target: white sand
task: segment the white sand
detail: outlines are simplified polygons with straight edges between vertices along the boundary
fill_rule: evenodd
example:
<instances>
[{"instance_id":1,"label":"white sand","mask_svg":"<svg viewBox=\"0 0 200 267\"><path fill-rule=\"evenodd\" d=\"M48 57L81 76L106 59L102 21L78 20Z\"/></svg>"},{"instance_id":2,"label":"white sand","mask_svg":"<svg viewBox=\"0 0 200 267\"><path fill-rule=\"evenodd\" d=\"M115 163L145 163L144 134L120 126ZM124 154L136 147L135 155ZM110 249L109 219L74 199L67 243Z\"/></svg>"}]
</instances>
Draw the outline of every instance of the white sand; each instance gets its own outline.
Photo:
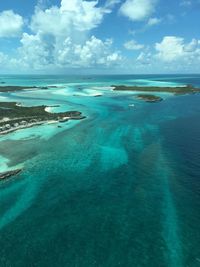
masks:
<instances>
[{"instance_id":1,"label":"white sand","mask_svg":"<svg viewBox=\"0 0 200 267\"><path fill-rule=\"evenodd\" d=\"M49 106L45 108L45 111L51 113L52 113L52 107Z\"/></svg>"}]
</instances>

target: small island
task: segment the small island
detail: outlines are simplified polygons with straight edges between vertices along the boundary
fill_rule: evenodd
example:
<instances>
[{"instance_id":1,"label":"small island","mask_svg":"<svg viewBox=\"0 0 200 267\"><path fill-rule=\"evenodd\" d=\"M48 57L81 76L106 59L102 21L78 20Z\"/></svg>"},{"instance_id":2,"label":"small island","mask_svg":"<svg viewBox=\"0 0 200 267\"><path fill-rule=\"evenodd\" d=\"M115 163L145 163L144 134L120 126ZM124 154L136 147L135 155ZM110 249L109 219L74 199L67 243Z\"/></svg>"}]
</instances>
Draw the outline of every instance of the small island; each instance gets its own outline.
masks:
<instances>
[{"instance_id":1,"label":"small island","mask_svg":"<svg viewBox=\"0 0 200 267\"><path fill-rule=\"evenodd\" d=\"M16 170L12 170L0 173L0 181L3 180L9 179L9 178L18 174L23 170L21 169L14 169Z\"/></svg>"},{"instance_id":2,"label":"small island","mask_svg":"<svg viewBox=\"0 0 200 267\"><path fill-rule=\"evenodd\" d=\"M38 87L34 86L30 87L31 86L0 86L0 92L12 92L26 90L35 89Z\"/></svg>"},{"instance_id":3,"label":"small island","mask_svg":"<svg viewBox=\"0 0 200 267\"><path fill-rule=\"evenodd\" d=\"M147 94L140 94L136 96L138 97L136 98L143 100L143 101L152 103L159 102L163 100L161 97L153 95Z\"/></svg>"},{"instance_id":4,"label":"small island","mask_svg":"<svg viewBox=\"0 0 200 267\"><path fill-rule=\"evenodd\" d=\"M188 94L199 93L200 93L200 89L198 88L196 88L191 85L182 86L176 87L167 87L145 86L134 86L116 85L112 85L114 91L126 91L145 92L152 92L168 93L172 93L176 95Z\"/></svg>"},{"instance_id":5,"label":"small island","mask_svg":"<svg viewBox=\"0 0 200 267\"><path fill-rule=\"evenodd\" d=\"M200 89L198 88L196 88L191 85L182 86L176 87L166 87L146 86L132 86L118 85L114 85L112 86L114 91L128 91L139 92L144 93L136 95L137 98L146 102L153 103L159 102L163 100L162 97L154 95L155 94L145 94L146 93L171 93L175 95L180 95L189 94L200 93Z\"/></svg>"},{"instance_id":6,"label":"small island","mask_svg":"<svg viewBox=\"0 0 200 267\"><path fill-rule=\"evenodd\" d=\"M3 93L10 92L14 92L19 91L40 89L45 90L53 88L57 88L57 86L52 86L54 85L50 86L12 86L8 85L8 86L3 85L2 87L0 84L0 92L5 92Z\"/></svg>"},{"instance_id":7,"label":"small island","mask_svg":"<svg viewBox=\"0 0 200 267\"><path fill-rule=\"evenodd\" d=\"M85 118L80 111L69 111L57 113L53 113L47 112L48 106L42 105L44 106L36 106L28 107L22 106L18 103L14 102L0 102L0 134L6 134L17 130L31 127L47 123L65 122L69 120L80 120Z\"/></svg>"}]
</instances>

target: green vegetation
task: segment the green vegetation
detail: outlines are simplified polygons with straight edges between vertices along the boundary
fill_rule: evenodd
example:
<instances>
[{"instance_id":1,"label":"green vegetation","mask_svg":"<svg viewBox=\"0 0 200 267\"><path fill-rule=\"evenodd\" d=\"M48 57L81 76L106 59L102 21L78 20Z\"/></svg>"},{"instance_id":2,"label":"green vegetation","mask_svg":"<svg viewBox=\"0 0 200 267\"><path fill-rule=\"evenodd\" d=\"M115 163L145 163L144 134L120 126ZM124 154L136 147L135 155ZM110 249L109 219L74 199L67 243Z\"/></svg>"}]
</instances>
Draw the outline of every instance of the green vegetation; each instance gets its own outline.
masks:
<instances>
[{"instance_id":1,"label":"green vegetation","mask_svg":"<svg viewBox=\"0 0 200 267\"><path fill-rule=\"evenodd\" d=\"M112 90L119 91L132 91L149 92L159 92L172 93L178 95L185 94L200 93L200 89L198 88L193 87L192 85L188 85L183 87L161 87L149 86L151 87L144 86L138 87L140 86L133 86L117 85L113 85L114 89Z\"/></svg>"},{"instance_id":2,"label":"green vegetation","mask_svg":"<svg viewBox=\"0 0 200 267\"><path fill-rule=\"evenodd\" d=\"M38 89L42 89L44 90L52 88L57 88L57 86L40 86L42 87L34 86L1 86L0 84L0 92L10 92L21 91L25 90Z\"/></svg>"},{"instance_id":3,"label":"green vegetation","mask_svg":"<svg viewBox=\"0 0 200 267\"><path fill-rule=\"evenodd\" d=\"M143 100L147 102L159 102L163 100L161 97L153 95L145 94L141 94L137 95L137 98Z\"/></svg>"},{"instance_id":4,"label":"green vegetation","mask_svg":"<svg viewBox=\"0 0 200 267\"><path fill-rule=\"evenodd\" d=\"M33 87L27 86L0 86L0 92L10 92L19 91L27 89L34 89L38 87L34 86L31 86ZM44 87L43 89L45 89Z\"/></svg>"},{"instance_id":5,"label":"green vegetation","mask_svg":"<svg viewBox=\"0 0 200 267\"><path fill-rule=\"evenodd\" d=\"M85 117L81 115L81 112L77 111L70 111L58 113L50 113L45 110L46 106L39 106L27 107L21 106L15 102L0 102L0 134L6 133L19 129L24 128L31 127L35 125L42 124L48 122L55 121L64 122L68 120L69 119L77 119L77 120L85 118Z\"/></svg>"},{"instance_id":6,"label":"green vegetation","mask_svg":"<svg viewBox=\"0 0 200 267\"><path fill-rule=\"evenodd\" d=\"M49 113L45 111L46 106L39 106L27 107L21 106L15 102L0 102L0 120L4 118L2 117L7 117L10 119L16 118L18 117L22 118L31 117L40 117L44 116L49 115Z\"/></svg>"}]
</instances>

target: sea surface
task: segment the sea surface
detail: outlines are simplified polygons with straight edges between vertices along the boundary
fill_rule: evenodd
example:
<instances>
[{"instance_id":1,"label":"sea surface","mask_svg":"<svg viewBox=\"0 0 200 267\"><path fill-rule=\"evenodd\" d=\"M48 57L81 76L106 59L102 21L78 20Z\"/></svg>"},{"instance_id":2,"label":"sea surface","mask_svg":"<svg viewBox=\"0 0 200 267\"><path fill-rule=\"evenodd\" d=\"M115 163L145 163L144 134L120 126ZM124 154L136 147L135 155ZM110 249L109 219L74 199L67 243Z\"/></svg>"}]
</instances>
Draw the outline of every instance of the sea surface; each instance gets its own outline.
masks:
<instances>
[{"instance_id":1,"label":"sea surface","mask_svg":"<svg viewBox=\"0 0 200 267\"><path fill-rule=\"evenodd\" d=\"M50 108L51 112L74 110L81 111L88 118L80 121L71 121L60 124L61 128L57 124L45 125L18 131L0 137L0 172L21 167L23 171L17 176L0 183L0 267L177 267L200 267L200 94L177 96L165 93L159 93L165 101L157 103L147 103L136 98L134 92L114 92L111 87L116 84L146 86L182 86L188 83L200 88L200 75L141 75L89 76L13 76L0 76L1 85L56 86L46 90L37 89L7 93L0 93L0 101L15 101L27 106L40 105L60 105Z\"/></svg>"}]
</instances>

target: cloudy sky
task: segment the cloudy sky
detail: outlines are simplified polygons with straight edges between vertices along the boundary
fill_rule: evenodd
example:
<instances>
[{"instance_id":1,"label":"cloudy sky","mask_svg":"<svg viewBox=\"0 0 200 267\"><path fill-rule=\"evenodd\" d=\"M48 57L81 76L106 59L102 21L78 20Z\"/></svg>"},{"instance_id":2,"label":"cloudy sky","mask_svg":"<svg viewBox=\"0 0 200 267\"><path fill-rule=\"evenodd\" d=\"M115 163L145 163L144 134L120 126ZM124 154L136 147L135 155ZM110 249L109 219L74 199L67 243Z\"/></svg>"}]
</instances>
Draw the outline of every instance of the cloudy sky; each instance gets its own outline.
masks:
<instances>
[{"instance_id":1,"label":"cloudy sky","mask_svg":"<svg viewBox=\"0 0 200 267\"><path fill-rule=\"evenodd\" d=\"M200 0L98 0L94 1L84 0L7 0L0 2L0 73L101 73L200 73Z\"/></svg>"}]
</instances>

